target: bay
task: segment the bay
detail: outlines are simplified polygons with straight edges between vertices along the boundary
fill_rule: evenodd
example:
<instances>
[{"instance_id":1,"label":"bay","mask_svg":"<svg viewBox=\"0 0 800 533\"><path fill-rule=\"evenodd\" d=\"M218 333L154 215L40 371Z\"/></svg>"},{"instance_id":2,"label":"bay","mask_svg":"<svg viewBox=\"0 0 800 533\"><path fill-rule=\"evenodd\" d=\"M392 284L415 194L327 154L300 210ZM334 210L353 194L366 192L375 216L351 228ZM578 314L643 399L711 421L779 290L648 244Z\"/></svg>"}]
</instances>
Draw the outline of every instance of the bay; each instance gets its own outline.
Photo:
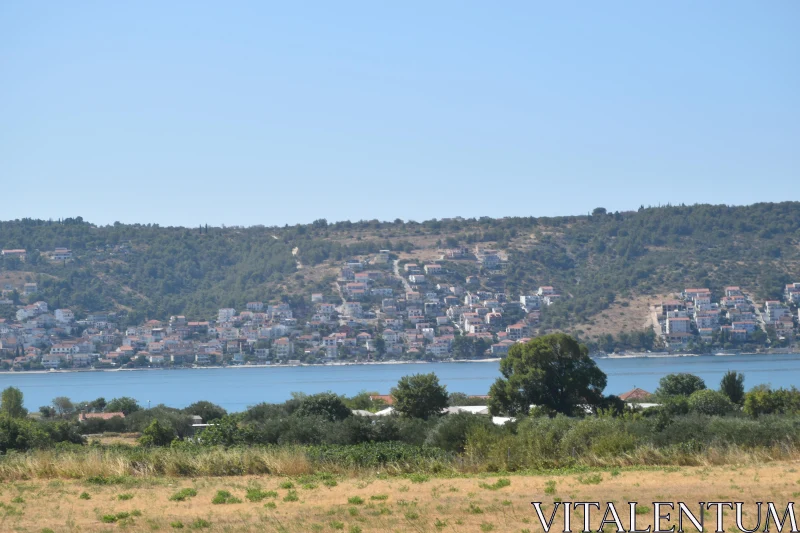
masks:
<instances>
[{"instance_id":1,"label":"bay","mask_svg":"<svg viewBox=\"0 0 800 533\"><path fill-rule=\"evenodd\" d=\"M466 363L395 364L377 364L300 367L221 368L98 372L0 373L0 389L10 386L20 387L25 397L25 406L32 411L50 403L54 397L65 396L77 401L128 396L135 398L144 406L162 404L174 407L184 407L196 401L207 400L235 412L260 402L281 402L291 397L292 392L313 393L331 391L349 396L364 390L385 393L404 375L434 372L450 391L476 395L485 394L499 374L499 362ZM607 394L619 394L638 386L651 392L657 388L659 379L668 373L689 372L702 377L710 388L717 388L722 375L729 369L744 373L746 389L763 382L778 387L788 387L800 383L800 354L770 354L766 355L749 355L678 357L598 358L596 363L608 376Z\"/></svg>"}]
</instances>

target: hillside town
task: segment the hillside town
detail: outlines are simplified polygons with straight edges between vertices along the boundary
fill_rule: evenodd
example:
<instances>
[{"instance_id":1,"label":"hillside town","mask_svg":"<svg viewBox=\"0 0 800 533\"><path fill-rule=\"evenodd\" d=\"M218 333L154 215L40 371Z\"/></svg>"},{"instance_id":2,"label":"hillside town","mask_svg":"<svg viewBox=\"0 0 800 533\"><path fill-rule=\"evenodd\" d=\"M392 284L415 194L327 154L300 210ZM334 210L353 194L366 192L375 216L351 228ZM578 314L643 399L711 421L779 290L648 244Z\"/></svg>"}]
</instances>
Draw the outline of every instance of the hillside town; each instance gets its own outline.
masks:
<instances>
[{"instance_id":1,"label":"hillside town","mask_svg":"<svg viewBox=\"0 0 800 533\"><path fill-rule=\"evenodd\" d=\"M652 307L653 321L666 346L676 348L684 347L693 344L720 344L725 347L731 347L743 343L763 343L773 338L781 340L794 338L796 327L795 317L800 320L798 308L800 301L800 283L796 282L785 285L783 300L768 300L758 304L738 286L724 287L724 295L715 303L709 288L686 288L679 298L662 301Z\"/></svg>"},{"instance_id":2,"label":"hillside town","mask_svg":"<svg viewBox=\"0 0 800 533\"><path fill-rule=\"evenodd\" d=\"M0 370L104 369L225 365L324 364L405 360L411 361L503 358L511 347L538 335L541 314L563 297L555 286L541 286L530 294L515 295L487 290L484 276L501 266L505 258L495 250L477 246L473 249L440 249L437 261L419 262L398 259L387 249L369 257L348 259L341 264L331 292L305 294L303 309L286 302L244 302L241 308L223 308L213 317L172 316L166 321L152 320L136 325L124 324L116 311L94 312L79 316L71 309L51 309L48 302L37 299L37 282L3 286L0 307L13 310L13 319L0 319ZM664 349L678 350L714 344L729 350L746 343L769 343L772 338L794 338L800 300L800 282L786 285L783 301L756 303L737 286L726 287L720 300L714 303L710 289L686 289L679 298L662 301L651 307L651 321ZM48 256L54 261L68 261L72 255L68 249L57 248ZM2 250L2 254L24 258L25 250ZM467 263L474 269L460 268Z\"/></svg>"}]
</instances>

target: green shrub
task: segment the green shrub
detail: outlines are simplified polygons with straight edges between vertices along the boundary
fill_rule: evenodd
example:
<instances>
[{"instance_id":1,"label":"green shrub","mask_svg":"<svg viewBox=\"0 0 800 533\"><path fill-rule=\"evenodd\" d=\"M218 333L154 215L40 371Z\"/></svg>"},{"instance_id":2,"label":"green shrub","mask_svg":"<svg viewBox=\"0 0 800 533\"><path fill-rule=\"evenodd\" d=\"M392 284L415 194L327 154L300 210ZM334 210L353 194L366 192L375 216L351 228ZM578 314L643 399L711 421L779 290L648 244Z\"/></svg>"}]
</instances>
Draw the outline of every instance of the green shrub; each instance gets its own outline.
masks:
<instances>
[{"instance_id":1,"label":"green shrub","mask_svg":"<svg viewBox=\"0 0 800 533\"><path fill-rule=\"evenodd\" d=\"M257 488L248 488L246 494L246 499L252 502L259 502L267 498L276 498L279 494L275 491L265 491L261 489L256 487Z\"/></svg>"},{"instance_id":2,"label":"green shrub","mask_svg":"<svg viewBox=\"0 0 800 533\"><path fill-rule=\"evenodd\" d=\"M184 501L191 497L197 496L197 491L192 488L183 488L169 497L169 501Z\"/></svg>"},{"instance_id":3,"label":"green shrub","mask_svg":"<svg viewBox=\"0 0 800 533\"><path fill-rule=\"evenodd\" d=\"M699 390L691 394L689 398L689 407L692 412L709 416L722 416L732 411L733 405L729 399L725 394L718 391L707 389Z\"/></svg>"},{"instance_id":4,"label":"green shrub","mask_svg":"<svg viewBox=\"0 0 800 533\"><path fill-rule=\"evenodd\" d=\"M206 520L201 518L197 518L189 527L192 529L204 529L212 527L210 522Z\"/></svg>"},{"instance_id":5,"label":"green shrub","mask_svg":"<svg viewBox=\"0 0 800 533\"><path fill-rule=\"evenodd\" d=\"M359 505L364 503L364 499L358 496L354 496L347 499L348 503L354 505Z\"/></svg>"},{"instance_id":6,"label":"green shrub","mask_svg":"<svg viewBox=\"0 0 800 533\"><path fill-rule=\"evenodd\" d=\"M86 492L82 492L79 496L79 499L86 500L92 499L91 498L90 494Z\"/></svg>"},{"instance_id":7,"label":"green shrub","mask_svg":"<svg viewBox=\"0 0 800 533\"><path fill-rule=\"evenodd\" d=\"M229 491L225 490L219 490L213 498L211 503L216 505L223 504L237 504L242 502L241 500L233 496Z\"/></svg>"},{"instance_id":8,"label":"green shrub","mask_svg":"<svg viewBox=\"0 0 800 533\"><path fill-rule=\"evenodd\" d=\"M479 486L487 490L498 490L511 485L511 481L506 478L499 478L495 483L491 484L484 483L480 483Z\"/></svg>"},{"instance_id":9,"label":"green shrub","mask_svg":"<svg viewBox=\"0 0 800 533\"><path fill-rule=\"evenodd\" d=\"M284 502L295 502L299 501L299 497L296 491L297 490L289 490L287 494L283 499Z\"/></svg>"},{"instance_id":10,"label":"green shrub","mask_svg":"<svg viewBox=\"0 0 800 533\"><path fill-rule=\"evenodd\" d=\"M117 499L121 501L125 501L129 500L133 498L133 494L129 493L123 493L118 495L117 494Z\"/></svg>"},{"instance_id":11,"label":"green shrub","mask_svg":"<svg viewBox=\"0 0 800 533\"><path fill-rule=\"evenodd\" d=\"M180 521L174 521L170 523L171 528L180 529L184 528L184 524Z\"/></svg>"}]
</instances>

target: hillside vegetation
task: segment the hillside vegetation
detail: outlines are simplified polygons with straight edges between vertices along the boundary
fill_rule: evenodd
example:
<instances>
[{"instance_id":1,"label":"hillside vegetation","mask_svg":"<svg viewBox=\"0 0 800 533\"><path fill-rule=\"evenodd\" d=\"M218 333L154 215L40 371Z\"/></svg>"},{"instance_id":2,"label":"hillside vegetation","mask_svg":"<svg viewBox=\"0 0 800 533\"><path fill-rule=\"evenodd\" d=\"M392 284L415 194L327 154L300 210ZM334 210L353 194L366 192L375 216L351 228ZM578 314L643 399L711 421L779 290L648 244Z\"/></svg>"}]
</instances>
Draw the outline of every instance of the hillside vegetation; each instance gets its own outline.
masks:
<instances>
[{"instance_id":1,"label":"hillside vegetation","mask_svg":"<svg viewBox=\"0 0 800 533\"><path fill-rule=\"evenodd\" d=\"M329 223L322 219L307 225L276 227L162 227L152 224L98 226L78 218L54 221L28 219L0 222L0 246L4 249L25 248L28 252L27 260L0 257L0 275L38 282L40 299L49 301L51 308L70 307L78 314L116 309L126 311L128 324L180 314L197 319L212 317L220 307L242 307L247 301L290 301L301 310L313 291L333 295L336 269L345 258L369 255L387 247L404 259L430 259L442 248L485 246L503 251L509 260L495 271L482 271L473 258L445 262L455 281L473 273L480 273L483 287L515 297L543 285L555 285L567 298L545 310L541 319L545 329L570 329L580 324L590 324L614 302L623 305L632 298L676 292L688 286L710 287L717 297L725 285L737 284L758 299L779 298L784 284L800 278L800 202L785 202L736 207L707 205L650 207L631 212L607 213L600 207L590 215L549 218L523 217L380 222L370 221ZM59 246L73 250L74 260L53 263L45 254Z\"/></svg>"}]
</instances>

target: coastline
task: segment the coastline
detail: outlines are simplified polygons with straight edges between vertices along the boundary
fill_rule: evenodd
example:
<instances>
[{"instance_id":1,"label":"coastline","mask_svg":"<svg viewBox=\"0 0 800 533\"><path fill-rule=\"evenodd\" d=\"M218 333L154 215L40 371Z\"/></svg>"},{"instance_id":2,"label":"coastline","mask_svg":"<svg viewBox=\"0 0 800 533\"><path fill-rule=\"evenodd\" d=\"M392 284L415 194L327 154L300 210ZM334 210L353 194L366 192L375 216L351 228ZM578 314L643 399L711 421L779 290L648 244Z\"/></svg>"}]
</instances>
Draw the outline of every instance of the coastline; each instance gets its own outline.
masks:
<instances>
[{"instance_id":1,"label":"coastline","mask_svg":"<svg viewBox=\"0 0 800 533\"><path fill-rule=\"evenodd\" d=\"M444 363L452 364L473 363L498 363L502 358L485 358L483 359L427 361L374 361L352 362L317 363L273 364L249 365L225 365L178 367L157 367L98 369L91 368L71 369L38 370L26 371L0 371L0 375L9 374L15 375L20 374L60 374L106 372L132 372L166 370L179 371L224 369L284 368L307 367L330 367L376 365L420 365Z\"/></svg>"}]
</instances>

